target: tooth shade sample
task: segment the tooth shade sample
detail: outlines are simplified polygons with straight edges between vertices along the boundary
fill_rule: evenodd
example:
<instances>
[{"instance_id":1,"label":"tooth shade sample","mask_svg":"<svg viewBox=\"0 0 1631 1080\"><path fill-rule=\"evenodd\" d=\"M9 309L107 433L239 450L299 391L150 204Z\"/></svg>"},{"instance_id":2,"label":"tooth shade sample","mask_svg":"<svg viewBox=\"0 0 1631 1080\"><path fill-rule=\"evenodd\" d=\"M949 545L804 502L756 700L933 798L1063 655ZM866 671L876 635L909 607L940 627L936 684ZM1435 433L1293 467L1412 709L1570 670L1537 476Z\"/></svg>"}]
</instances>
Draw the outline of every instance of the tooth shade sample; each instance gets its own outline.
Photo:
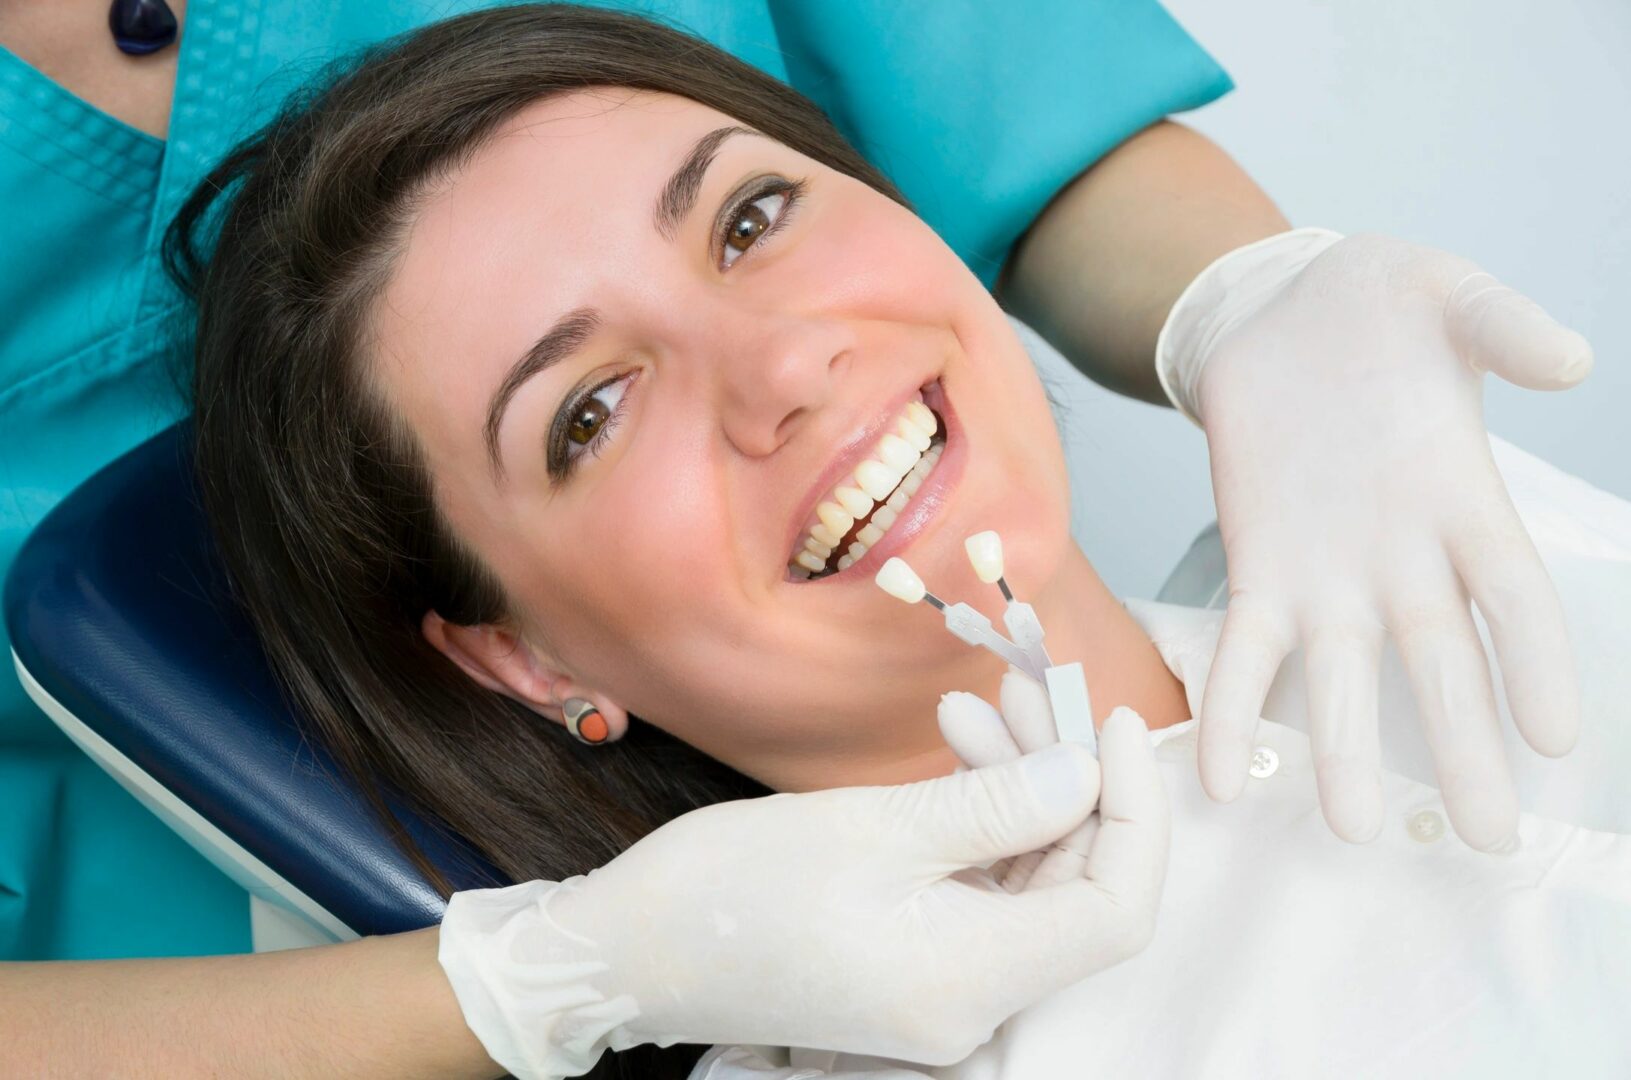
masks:
<instances>
[{"instance_id":1,"label":"tooth shade sample","mask_svg":"<svg viewBox=\"0 0 1631 1080\"><path fill-rule=\"evenodd\" d=\"M840 506L851 516L851 526L854 520L863 517L871 511L875 501L864 492L852 486L840 486L835 491L835 496ZM848 526L840 532L848 532Z\"/></svg>"},{"instance_id":2,"label":"tooth shade sample","mask_svg":"<svg viewBox=\"0 0 1631 1080\"><path fill-rule=\"evenodd\" d=\"M896 472L880 462L872 460L866 460L857 468L855 474L856 483L873 501L880 501L886 498L899 482L904 472Z\"/></svg>"},{"instance_id":3,"label":"tooth shade sample","mask_svg":"<svg viewBox=\"0 0 1631 1080\"><path fill-rule=\"evenodd\" d=\"M834 545L827 545L821 543L813 537L806 537L805 550L811 552L824 559L830 556Z\"/></svg>"},{"instance_id":4,"label":"tooth shade sample","mask_svg":"<svg viewBox=\"0 0 1631 1080\"><path fill-rule=\"evenodd\" d=\"M842 571L848 569L856 561L846 554L840 557L836 565L837 571Z\"/></svg>"},{"instance_id":5,"label":"tooth shade sample","mask_svg":"<svg viewBox=\"0 0 1631 1080\"><path fill-rule=\"evenodd\" d=\"M875 575L875 583L888 594L908 603L918 603L926 594L926 588L919 577L904 560L898 557L891 557Z\"/></svg>"},{"instance_id":6,"label":"tooth shade sample","mask_svg":"<svg viewBox=\"0 0 1631 1080\"><path fill-rule=\"evenodd\" d=\"M914 423L903 417L897 424L895 434L907 442L913 450L920 454L929 448L931 441L930 436Z\"/></svg>"},{"instance_id":7,"label":"tooth shade sample","mask_svg":"<svg viewBox=\"0 0 1631 1080\"><path fill-rule=\"evenodd\" d=\"M856 533L856 540L870 547L882 539L884 529L873 522L870 522Z\"/></svg>"},{"instance_id":8,"label":"tooth shade sample","mask_svg":"<svg viewBox=\"0 0 1631 1080\"><path fill-rule=\"evenodd\" d=\"M822 525L832 534L840 538L850 530L854 523L855 517L838 504L830 502L822 502L817 509L817 514Z\"/></svg>"},{"instance_id":9,"label":"tooth shade sample","mask_svg":"<svg viewBox=\"0 0 1631 1080\"><path fill-rule=\"evenodd\" d=\"M807 550L799 553L795 561L799 565L813 572L818 572L824 568L826 560Z\"/></svg>"},{"instance_id":10,"label":"tooth shade sample","mask_svg":"<svg viewBox=\"0 0 1631 1080\"><path fill-rule=\"evenodd\" d=\"M965 542L965 548L973 568L981 581L988 584L994 584L1004 573L1003 551L999 535L994 531L987 530L968 537Z\"/></svg>"},{"instance_id":11,"label":"tooth shade sample","mask_svg":"<svg viewBox=\"0 0 1631 1080\"><path fill-rule=\"evenodd\" d=\"M885 504L877 509L870 520L869 525L875 526L881 530L887 531L895 522L898 518L898 512L889 505Z\"/></svg>"},{"instance_id":12,"label":"tooth shade sample","mask_svg":"<svg viewBox=\"0 0 1631 1080\"><path fill-rule=\"evenodd\" d=\"M810 529L809 536L829 549L836 547L841 539L841 535L836 534L822 521Z\"/></svg>"}]
</instances>

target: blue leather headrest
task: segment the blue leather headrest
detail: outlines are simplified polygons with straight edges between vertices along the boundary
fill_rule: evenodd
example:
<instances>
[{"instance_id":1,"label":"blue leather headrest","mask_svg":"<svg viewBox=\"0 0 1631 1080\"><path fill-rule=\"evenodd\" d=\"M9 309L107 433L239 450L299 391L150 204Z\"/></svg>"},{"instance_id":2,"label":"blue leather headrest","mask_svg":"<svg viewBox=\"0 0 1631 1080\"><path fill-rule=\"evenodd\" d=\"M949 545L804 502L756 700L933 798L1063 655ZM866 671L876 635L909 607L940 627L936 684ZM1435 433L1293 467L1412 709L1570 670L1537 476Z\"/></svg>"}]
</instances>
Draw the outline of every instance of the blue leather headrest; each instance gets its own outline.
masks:
<instances>
[{"instance_id":1,"label":"blue leather headrest","mask_svg":"<svg viewBox=\"0 0 1631 1080\"><path fill-rule=\"evenodd\" d=\"M443 913L444 901L394 844L340 769L306 738L275 683L245 617L229 598L192 478L190 423L163 432L101 470L52 510L26 541L6 582L5 613L14 649L32 676L72 714L256 857L360 934L388 933L432 925ZM398 806L398 817L457 888L508 883L463 846Z\"/></svg>"}]
</instances>

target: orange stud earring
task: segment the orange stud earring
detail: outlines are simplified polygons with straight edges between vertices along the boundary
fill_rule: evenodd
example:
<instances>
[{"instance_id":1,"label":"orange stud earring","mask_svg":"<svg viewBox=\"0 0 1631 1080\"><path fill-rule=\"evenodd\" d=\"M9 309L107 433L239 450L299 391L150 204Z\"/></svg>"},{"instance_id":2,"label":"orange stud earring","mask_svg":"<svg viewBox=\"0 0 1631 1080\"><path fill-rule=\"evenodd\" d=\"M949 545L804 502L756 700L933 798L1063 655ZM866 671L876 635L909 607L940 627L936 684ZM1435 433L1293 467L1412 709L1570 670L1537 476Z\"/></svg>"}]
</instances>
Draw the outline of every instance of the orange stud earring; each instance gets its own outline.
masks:
<instances>
[{"instance_id":1,"label":"orange stud earring","mask_svg":"<svg viewBox=\"0 0 1631 1080\"><path fill-rule=\"evenodd\" d=\"M563 704L563 712L568 729L577 740L588 745L600 745L607 741L609 734L609 727L603 715L587 699L577 698L568 698Z\"/></svg>"}]
</instances>

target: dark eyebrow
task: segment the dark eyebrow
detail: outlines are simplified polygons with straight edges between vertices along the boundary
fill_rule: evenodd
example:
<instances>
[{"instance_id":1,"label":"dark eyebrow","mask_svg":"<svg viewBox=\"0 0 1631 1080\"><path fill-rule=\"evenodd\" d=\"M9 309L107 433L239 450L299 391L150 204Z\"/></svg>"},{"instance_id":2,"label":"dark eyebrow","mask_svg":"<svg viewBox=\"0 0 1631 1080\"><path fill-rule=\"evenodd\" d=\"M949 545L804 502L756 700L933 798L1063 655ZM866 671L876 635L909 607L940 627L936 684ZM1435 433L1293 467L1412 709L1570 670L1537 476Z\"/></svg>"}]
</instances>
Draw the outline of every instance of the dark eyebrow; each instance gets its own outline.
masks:
<instances>
[{"instance_id":1,"label":"dark eyebrow","mask_svg":"<svg viewBox=\"0 0 1631 1080\"><path fill-rule=\"evenodd\" d=\"M654 221L656 229L665 240L672 240L680 222L694 206L704 176L722 144L733 135L760 135L758 131L738 125L717 128L699 139L663 188L654 207Z\"/></svg>"},{"instance_id":2,"label":"dark eyebrow","mask_svg":"<svg viewBox=\"0 0 1631 1080\"><path fill-rule=\"evenodd\" d=\"M500 427L508 404L527 380L564 359L584 344L600 323L599 313L591 308L580 308L564 316L517 360L491 399L484 428L484 439L493 471L499 477L504 473L498 443ZM672 240L680 223L694 207L704 177L723 143L735 135L762 136L760 132L740 125L730 125L713 130L698 139L661 191L654 206L654 225L665 239Z\"/></svg>"},{"instance_id":3,"label":"dark eyebrow","mask_svg":"<svg viewBox=\"0 0 1631 1080\"><path fill-rule=\"evenodd\" d=\"M600 323L599 313L595 309L586 307L574 310L561 318L517 360L490 400L484 431L484 437L492 469L497 476L502 476L503 469L499 451L499 431L507 406L518 391L530 378L564 359L586 342Z\"/></svg>"}]
</instances>

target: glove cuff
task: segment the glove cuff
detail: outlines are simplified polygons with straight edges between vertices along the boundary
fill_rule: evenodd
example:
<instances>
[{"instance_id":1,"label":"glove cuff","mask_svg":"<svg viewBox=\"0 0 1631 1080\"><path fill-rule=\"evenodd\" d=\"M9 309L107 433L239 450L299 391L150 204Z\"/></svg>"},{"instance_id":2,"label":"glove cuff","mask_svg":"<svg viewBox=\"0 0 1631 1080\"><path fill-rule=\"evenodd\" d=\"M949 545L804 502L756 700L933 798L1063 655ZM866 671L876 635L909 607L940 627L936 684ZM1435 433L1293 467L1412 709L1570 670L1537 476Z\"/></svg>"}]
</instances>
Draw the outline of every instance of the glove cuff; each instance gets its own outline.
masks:
<instances>
[{"instance_id":1,"label":"glove cuff","mask_svg":"<svg viewBox=\"0 0 1631 1080\"><path fill-rule=\"evenodd\" d=\"M1271 236L1230 251L1209 264L1180 295L1170 311L1156 342L1156 369L1163 391L1177 410L1203 429L1197 392L1200 376L1215 343L1229 330L1260 308L1275 291L1327 248L1343 238L1341 234L1325 228L1305 227Z\"/></svg>"},{"instance_id":2,"label":"glove cuff","mask_svg":"<svg viewBox=\"0 0 1631 1080\"><path fill-rule=\"evenodd\" d=\"M452 895L440 929L438 960L451 984L467 1025L494 1061L521 1080L554 1080L586 1074L606 1050L623 1050L642 1042L623 1026L641 1014L635 999L626 993L609 999L590 980L609 969L594 942L561 926L550 914L551 902L576 890L586 878L579 876L560 883L536 881L503 888L462 892Z\"/></svg>"}]
</instances>

